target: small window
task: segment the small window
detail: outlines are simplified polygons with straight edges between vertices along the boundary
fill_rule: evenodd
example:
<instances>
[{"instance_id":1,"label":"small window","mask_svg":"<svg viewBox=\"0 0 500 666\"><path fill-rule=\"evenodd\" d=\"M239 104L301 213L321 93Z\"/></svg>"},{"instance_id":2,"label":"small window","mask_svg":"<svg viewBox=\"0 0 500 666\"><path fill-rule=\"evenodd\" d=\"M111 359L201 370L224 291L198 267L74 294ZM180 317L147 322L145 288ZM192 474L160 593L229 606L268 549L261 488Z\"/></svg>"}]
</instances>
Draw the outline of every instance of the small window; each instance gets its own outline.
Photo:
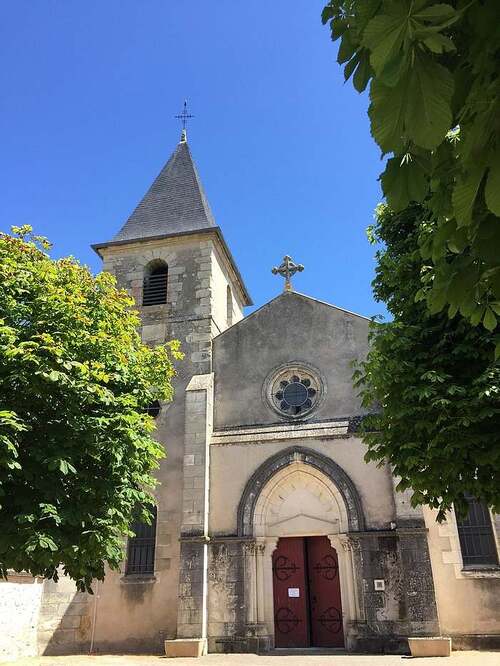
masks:
<instances>
[{"instance_id":1,"label":"small window","mask_svg":"<svg viewBox=\"0 0 500 666\"><path fill-rule=\"evenodd\" d=\"M167 303L167 294L168 266L162 262L150 265L146 270L143 285L143 299L142 306L148 306Z\"/></svg>"},{"instance_id":2,"label":"small window","mask_svg":"<svg viewBox=\"0 0 500 666\"><path fill-rule=\"evenodd\" d=\"M135 537L130 537L128 542L126 568L125 575L150 575L154 573L155 544L156 536L157 511L155 506L152 510L152 520L151 525L136 521L131 526L131 530L135 533Z\"/></svg>"},{"instance_id":3,"label":"small window","mask_svg":"<svg viewBox=\"0 0 500 666\"><path fill-rule=\"evenodd\" d=\"M227 299L226 303L227 315L227 325L228 327L232 326L233 320L233 300L232 293L231 289L229 285L227 285L227 295L226 293Z\"/></svg>"},{"instance_id":4,"label":"small window","mask_svg":"<svg viewBox=\"0 0 500 666\"><path fill-rule=\"evenodd\" d=\"M160 405L159 401L155 400L147 406L145 410L147 414L151 416L156 419L158 416L160 412Z\"/></svg>"},{"instance_id":5,"label":"small window","mask_svg":"<svg viewBox=\"0 0 500 666\"><path fill-rule=\"evenodd\" d=\"M472 497L467 497L468 509L468 514L466 518L461 518L457 516L457 524L464 568L465 567L471 568L478 565L482 566L487 565L498 565L498 559L496 545L492 527L490 514L487 506Z\"/></svg>"}]
</instances>

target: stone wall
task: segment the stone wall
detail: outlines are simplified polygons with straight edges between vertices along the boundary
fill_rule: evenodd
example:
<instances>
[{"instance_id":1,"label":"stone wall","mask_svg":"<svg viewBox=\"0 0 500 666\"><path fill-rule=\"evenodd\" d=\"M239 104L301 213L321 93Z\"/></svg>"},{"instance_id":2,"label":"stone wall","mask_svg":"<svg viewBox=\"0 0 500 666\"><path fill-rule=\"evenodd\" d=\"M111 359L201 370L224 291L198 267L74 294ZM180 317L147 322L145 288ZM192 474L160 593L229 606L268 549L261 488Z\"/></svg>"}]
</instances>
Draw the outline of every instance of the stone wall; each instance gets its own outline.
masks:
<instances>
[{"instance_id":1,"label":"stone wall","mask_svg":"<svg viewBox=\"0 0 500 666\"><path fill-rule=\"evenodd\" d=\"M325 390L320 403L307 419L318 421L361 414L365 412L352 382L352 361L364 359L368 349L369 320L294 292L285 292L218 336L213 343L213 359L216 376L215 397L215 429L260 424L268 424L283 421L263 397L266 382L273 370L285 364L306 363L318 370L325 385Z\"/></svg>"},{"instance_id":2,"label":"stone wall","mask_svg":"<svg viewBox=\"0 0 500 666\"><path fill-rule=\"evenodd\" d=\"M38 618L43 586L42 582L27 575L12 575L7 582L0 578L0 661L7 660L13 660L21 657L36 656L38 652L37 640Z\"/></svg>"},{"instance_id":3,"label":"stone wall","mask_svg":"<svg viewBox=\"0 0 500 666\"><path fill-rule=\"evenodd\" d=\"M309 437L292 444L280 430L274 433L275 441L261 441L256 431L255 437L239 442L236 428L230 436L211 446L211 538L209 564L209 646L212 651L250 650L272 643L274 631L271 557L279 535L328 534L339 559L347 648L352 651L377 652L403 652L407 650L406 637L410 635L437 635L439 631L427 536L421 511L412 509L404 496L395 500L391 473L388 467L380 468L364 461L365 446L357 436L341 435L320 438L311 430ZM253 502L245 513L247 528L243 528L237 520L235 508L249 492ZM244 556L245 549L253 545L242 541L241 536L262 541L264 550L252 559ZM317 459L326 461L322 468L325 479L318 478L317 489L306 461ZM340 508L343 497L349 519L335 511L335 497ZM343 477L348 479L357 501L346 490ZM287 466L268 474L285 458L289 461ZM303 449L310 452L301 456L300 470L296 454ZM291 490L279 482L282 473ZM328 478L334 487L329 495ZM333 491L342 487L342 497ZM278 496L269 495L268 487ZM319 496L321 505L315 506Z\"/></svg>"},{"instance_id":4,"label":"stone wall","mask_svg":"<svg viewBox=\"0 0 500 666\"><path fill-rule=\"evenodd\" d=\"M360 496L367 525L371 529L387 529L394 518L394 509L390 471L388 467L379 467L374 463L366 463L364 459L365 447L358 436L335 436L328 439L316 437L304 438L291 441L280 439L280 433L275 433L276 441L262 441L256 431L253 441L239 443L236 436L223 444L211 444L211 490L210 529L212 534L221 535L235 535L237 531L237 508L247 482L253 473L270 458L292 445L304 446L332 459L345 471L356 486Z\"/></svg>"},{"instance_id":5,"label":"stone wall","mask_svg":"<svg viewBox=\"0 0 500 666\"><path fill-rule=\"evenodd\" d=\"M439 631L431 570L425 529L394 533L353 533L347 538L341 538L343 545L351 551L353 572L354 597L360 600L350 609L346 627L346 646L349 651L375 653L405 653L408 649L406 636L438 635ZM266 650L273 644L274 626L266 626L272 621L272 613L264 622L264 614L259 606L272 604L272 587L261 589L259 568L270 569L270 563L265 560L271 557L273 547L265 549L251 539L217 537L210 543L208 566L208 644L210 652L249 652ZM384 590L375 590L375 581L384 581ZM342 601L348 609L349 600L346 596ZM342 581L345 590L352 582ZM249 570L254 562L256 573Z\"/></svg>"},{"instance_id":6,"label":"stone wall","mask_svg":"<svg viewBox=\"0 0 500 666\"><path fill-rule=\"evenodd\" d=\"M92 629L92 617L95 600L90 594L77 592L75 582L62 575L58 582L48 581L43 582L43 593L41 602L38 629L38 654L43 655L53 655L84 652L88 652L90 648Z\"/></svg>"},{"instance_id":7,"label":"stone wall","mask_svg":"<svg viewBox=\"0 0 500 666\"><path fill-rule=\"evenodd\" d=\"M247 652L259 646L249 645L246 625L247 609L245 595L245 576L249 573L245 571L245 542L237 540L221 540L210 544L209 551L208 572L208 646L209 652Z\"/></svg>"},{"instance_id":8,"label":"stone wall","mask_svg":"<svg viewBox=\"0 0 500 666\"><path fill-rule=\"evenodd\" d=\"M243 310L244 304L239 290L235 288L234 281L231 277L229 268L222 258L222 256L215 245L213 245L212 254L212 268L210 280L210 287L212 295L213 308L212 313L213 318L219 333L225 330L228 326L236 323L243 318ZM228 313L227 290L228 286L231 291L231 314L230 321L228 321Z\"/></svg>"},{"instance_id":9,"label":"stone wall","mask_svg":"<svg viewBox=\"0 0 500 666\"><path fill-rule=\"evenodd\" d=\"M213 374L193 376L186 389L185 400L185 448L183 476L181 542L179 585L179 601L177 625L177 637L182 638L191 638L206 639L207 631L207 560L208 552L209 468L210 440L212 432L213 398Z\"/></svg>"},{"instance_id":10,"label":"stone wall","mask_svg":"<svg viewBox=\"0 0 500 666\"><path fill-rule=\"evenodd\" d=\"M436 522L436 511L426 508L424 512L436 592L441 630L443 634L452 636L454 645L460 649L493 648L500 649L500 566L479 566L475 569L463 567L460 545L455 517L453 513L449 513L446 520L440 524ZM492 516L493 530L500 545L500 515Z\"/></svg>"},{"instance_id":11,"label":"stone wall","mask_svg":"<svg viewBox=\"0 0 500 666\"><path fill-rule=\"evenodd\" d=\"M180 339L185 359L178 363L178 373L173 383L175 393L173 403L163 405L158 420L155 435L165 446L168 455L161 463L156 475L160 483L155 491L157 502L157 531L154 576L124 576L125 562L120 573L109 573L100 591L95 634L95 649L103 651L158 651L163 639L176 637L177 628L178 582L180 550L179 537L182 518L182 490L184 461L185 389L192 375L210 371L212 330L210 281L211 269L211 241L193 236L165 242L152 241L110 248L105 254L104 268L116 275L119 286L127 288L138 303L142 324L142 340L149 345L161 344L171 339ZM145 269L150 262L163 259L168 265L167 304L141 307L142 289ZM118 627L114 619L118 611L122 617Z\"/></svg>"},{"instance_id":12,"label":"stone wall","mask_svg":"<svg viewBox=\"0 0 500 666\"><path fill-rule=\"evenodd\" d=\"M362 608L361 617L353 623L352 649L364 652L404 652L408 649L406 636L439 635L439 629L432 574L425 528L416 528L376 534L351 534L354 547L356 568L362 584ZM376 589L376 581L382 581L382 589Z\"/></svg>"},{"instance_id":13,"label":"stone wall","mask_svg":"<svg viewBox=\"0 0 500 666\"><path fill-rule=\"evenodd\" d=\"M227 284L231 285L234 296L234 318L241 318L244 297L216 235L194 233L185 236L113 246L101 250L104 260L103 268L116 276L118 286L129 291L136 301L142 322L141 335L146 344L155 345L179 338L185 357L177 366L178 372L173 382L175 394L173 403L162 405L155 435L165 445L167 456L157 472L159 484L155 492L157 503L157 527L154 574L146 576L125 576L125 561L120 572L107 572L104 584L99 584L95 598L95 621L93 645L94 652L156 652L162 649L163 640L177 635L181 548L179 538L183 521L183 485L194 510L195 494L205 491L193 474L200 464L200 453L194 449L198 443L190 421L186 419L185 389L193 376L210 373L212 366L211 340L226 327ZM88 613L73 599L66 598L66 591L62 592L61 581L58 588L49 591L42 614L43 622L40 638L41 649L48 653L77 651L88 647ZM168 265L167 304L141 307L144 274L149 262L164 260ZM200 465L205 470L205 459Z\"/></svg>"},{"instance_id":14,"label":"stone wall","mask_svg":"<svg viewBox=\"0 0 500 666\"><path fill-rule=\"evenodd\" d=\"M227 326L227 285L231 286L234 297L234 319L241 318L244 298L233 271L215 234L193 234L110 247L103 250L104 268L116 276L119 286L126 288L136 300L142 321L142 340L152 346L173 339L179 339L186 358L178 364L178 373L173 383L175 392L174 401L162 407L157 423L156 437L165 444L167 456L156 473L160 483L156 490L158 517L154 576L132 577L110 572L99 594L95 635L96 650L157 651L164 639L176 638L178 633L178 618L183 619L194 599L187 599L186 585L182 586L185 574L181 574L181 589L178 577L184 566L189 567L190 556L178 540L184 525L202 533L205 519L205 452L207 417L213 408L211 403L199 413L196 393L185 392L193 376L210 374L212 370L212 338ZM168 264L167 304L141 308L143 279L148 263L160 260ZM180 621L180 633L189 633L191 622ZM117 627L114 619L118 611L122 617Z\"/></svg>"}]
</instances>

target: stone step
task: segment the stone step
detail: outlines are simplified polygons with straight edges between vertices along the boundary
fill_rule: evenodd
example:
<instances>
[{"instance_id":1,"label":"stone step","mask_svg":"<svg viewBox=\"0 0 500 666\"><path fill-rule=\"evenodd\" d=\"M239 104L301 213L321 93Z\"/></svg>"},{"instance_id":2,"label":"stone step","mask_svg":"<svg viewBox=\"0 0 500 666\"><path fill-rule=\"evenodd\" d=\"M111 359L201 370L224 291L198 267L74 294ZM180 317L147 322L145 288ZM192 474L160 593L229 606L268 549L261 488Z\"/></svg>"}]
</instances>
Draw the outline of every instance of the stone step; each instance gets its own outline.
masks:
<instances>
[{"instance_id":1,"label":"stone step","mask_svg":"<svg viewBox=\"0 0 500 666\"><path fill-rule=\"evenodd\" d=\"M273 656L319 656L340 655L344 655L348 654L345 648L323 648L311 647L309 648L275 648L265 653L266 655Z\"/></svg>"}]
</instances>

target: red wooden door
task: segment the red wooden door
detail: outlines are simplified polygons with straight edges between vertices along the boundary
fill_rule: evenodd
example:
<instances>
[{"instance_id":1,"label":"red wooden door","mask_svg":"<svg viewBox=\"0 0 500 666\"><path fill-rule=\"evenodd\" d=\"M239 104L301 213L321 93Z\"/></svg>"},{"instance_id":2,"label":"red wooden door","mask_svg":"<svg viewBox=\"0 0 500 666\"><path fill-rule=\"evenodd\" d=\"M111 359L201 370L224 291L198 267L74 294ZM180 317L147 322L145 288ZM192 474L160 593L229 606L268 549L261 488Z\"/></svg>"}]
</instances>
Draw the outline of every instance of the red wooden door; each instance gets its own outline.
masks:
<instances>
[{"instance_id":1,"label":"red wooden door","mask_svg":"<svg viewBox=\"0 0 500 666\"><path fill-rule=\"evenodd\" d=\"M317 647L344 647L341 596L337 553L331 546L327 537L310 537L306 539L310 608L310 621L311 645Z\"/></svg>"},{"instance_id":2,"label":"red wooden door","mask_svg":"<svg viewBox=\"0 0 500 666\"><path fill-rule=\"evenodd\" d=\"M279 538L277 547L272 556L274 603L275 635L275 647L306 647L310 646L309 633L307 585L307 577L305 567L305 541L302 537Z\"/></svg>"}]
</instances>

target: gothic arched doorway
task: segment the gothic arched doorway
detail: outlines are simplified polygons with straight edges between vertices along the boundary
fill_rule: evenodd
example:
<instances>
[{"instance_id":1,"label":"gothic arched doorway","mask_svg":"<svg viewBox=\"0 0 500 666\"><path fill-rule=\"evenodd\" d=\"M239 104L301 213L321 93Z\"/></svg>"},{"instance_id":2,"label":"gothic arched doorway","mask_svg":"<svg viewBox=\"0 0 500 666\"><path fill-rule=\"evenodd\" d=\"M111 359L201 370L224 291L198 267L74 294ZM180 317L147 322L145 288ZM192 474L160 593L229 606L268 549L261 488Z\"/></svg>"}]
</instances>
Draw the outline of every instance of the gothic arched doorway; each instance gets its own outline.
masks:
<instances>
[{"instance_id":1,"label":"gothic arched doorway","mask_svg":"<svg viewBox=\"0 0 500 666\"><path fill-rule=\"evenodd\" d=\"M238 509L238 528L240 537L253 539L245 547L247 627L269 637L279 647L340 647L351 644L351 624L361 617L359 602L359 578L356 572L360 565L355 550L357 543L350 535L365 528L360 498L352 481L334 461L318 452L301 447L292 447L269 459L256 471L247 484ZM289 581L275 582L280 555L292 560L292 565L301 567L302 582ZM322 573L334 579L328 586L321 577ZM317 573L322 586L314 580ZM288 633L290 641L282 636ZM277 573L283 577L286 571Z\"/></svg>"}]
</instances>

